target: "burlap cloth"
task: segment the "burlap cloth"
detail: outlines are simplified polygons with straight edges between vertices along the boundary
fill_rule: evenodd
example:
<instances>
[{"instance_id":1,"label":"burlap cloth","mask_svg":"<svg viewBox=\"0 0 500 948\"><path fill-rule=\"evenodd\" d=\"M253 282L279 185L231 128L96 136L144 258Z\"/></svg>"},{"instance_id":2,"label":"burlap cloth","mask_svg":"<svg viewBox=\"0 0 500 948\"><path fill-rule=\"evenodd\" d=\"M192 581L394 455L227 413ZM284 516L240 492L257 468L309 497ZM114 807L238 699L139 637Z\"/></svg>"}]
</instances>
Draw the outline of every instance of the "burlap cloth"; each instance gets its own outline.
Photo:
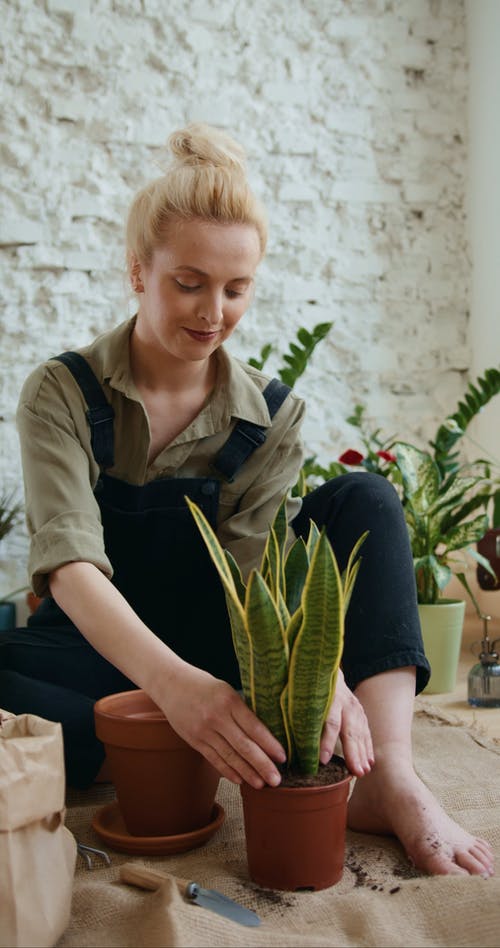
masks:
<instances>
[{"instance_id":1,"label":"burlap cloth","mask_svg":"<svg viewBox=\"0 0 500 948\"><path fill-rule=\"evenodd\" d=\"M70 925L57 947L116 946L123 948L171 946L218 946L374 946L380 948L392 946L493 946L500 946L500 874L491 880L478 877L427 877L413 870L399 844L394 839L347 832L346 865L342 880L334 887L315 893L264 892L248 879L239 791L226 781L221 782L218 799L227 813L224 825L210 841L197 850L168 857L127 856L109 850L113 866L104 869L98 860L90 872L82 859L78 860ZM490 840L500 865L500 744L481 737L481 730L463 727L460 721L434 709L423 699L419 699L414 724L414 748L417 771L451 815L470 831ZM259 928L246 928L184 901L170 880L157 892L149 893L118 882L119 864L132 860L197 881L200 885L218 889L259 914L263 922ZM80 841L105 849L89 826L94 810L114 797L110 785L68 797L67 825Z\"/></svg>"}]
</instances>

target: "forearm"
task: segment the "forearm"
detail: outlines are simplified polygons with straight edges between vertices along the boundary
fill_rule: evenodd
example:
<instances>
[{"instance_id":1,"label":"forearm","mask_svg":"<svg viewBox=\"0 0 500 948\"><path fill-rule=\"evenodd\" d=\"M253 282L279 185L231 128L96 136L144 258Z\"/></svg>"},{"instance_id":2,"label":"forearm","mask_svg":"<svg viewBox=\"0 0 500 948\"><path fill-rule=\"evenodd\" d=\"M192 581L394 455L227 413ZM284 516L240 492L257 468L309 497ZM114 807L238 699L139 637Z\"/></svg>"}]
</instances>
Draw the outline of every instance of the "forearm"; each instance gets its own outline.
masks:
<instances>
[{"instance_id":1,"label":"forearm","mask_svg":"<svg viewBox=\"0 0 500 948\"><path fill-rule=\"evenodd\" d=\"M52 572L50 579L50 591L55 600L93 647L105 658L161 705L172 678L186 668L186 663L181 659L146 626L119 592L97 567L87 562L71 562Z\"/></svg>"},{"instance_id":2,"label":"forearm","mask_svg":"<svg viewBox=\"0 0 500 948\"><path fill-rule=\"evenodd\" d=\"M176 732L201 753L228 779L239 782L243 779L256 787L279 783L280 776L272 760L285 761L284 750L245 704L237 692L224 682L182 660L144 624L109 580L92 564L85 562L72 562L58 568L50 575L50 591L55 600L94 648L148 694L164 712Z\"/></svg>"}]
</instances>

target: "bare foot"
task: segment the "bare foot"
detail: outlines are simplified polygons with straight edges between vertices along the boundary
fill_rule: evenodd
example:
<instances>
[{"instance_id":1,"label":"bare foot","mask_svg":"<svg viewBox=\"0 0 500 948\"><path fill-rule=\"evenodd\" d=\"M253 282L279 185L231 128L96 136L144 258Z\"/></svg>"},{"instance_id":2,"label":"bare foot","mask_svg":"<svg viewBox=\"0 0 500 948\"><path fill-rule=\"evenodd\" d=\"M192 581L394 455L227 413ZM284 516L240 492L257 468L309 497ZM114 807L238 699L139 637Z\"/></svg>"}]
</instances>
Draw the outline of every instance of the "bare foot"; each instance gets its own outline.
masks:
<instances>
[{"instance_id":1,"label":"bare foot","mask_svg":"<svg viewBox=\"0 0 500 948\"><path fill-rule=\"evenodd\" d=\"M475 837L464 830L447 815L429 790L416 774L410 762L401 759L395 763L378 759L370 775L357 780L349 802L348 825L353 830L363 832L395 835L399 839L412 863L419 869L430 874L480 875L491 876L494 872L494 862L491 847L486 841Z\"/></svg>"}]
</instances>

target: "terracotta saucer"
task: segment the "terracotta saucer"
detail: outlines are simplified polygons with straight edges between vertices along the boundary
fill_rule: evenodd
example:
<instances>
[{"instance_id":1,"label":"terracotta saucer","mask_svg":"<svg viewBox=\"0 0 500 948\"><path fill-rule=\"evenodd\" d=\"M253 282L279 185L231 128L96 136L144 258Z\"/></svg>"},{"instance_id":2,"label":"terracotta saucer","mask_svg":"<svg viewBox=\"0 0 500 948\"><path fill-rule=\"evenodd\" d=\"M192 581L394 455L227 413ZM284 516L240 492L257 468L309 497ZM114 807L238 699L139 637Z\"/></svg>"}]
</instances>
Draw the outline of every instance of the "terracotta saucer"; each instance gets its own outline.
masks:
<instances>
[{"instance_id":1,"label":"terracotta saucer","mask_svg":"<svg viewBox=\"0 0 500 948\"><path fill-rule=\"evenodd\" d=\"M218 803L214 805L211 822L204 827L184 834L157 837L153 836L140 837L128 833L119 808L118 801L113 802L99 809L95 814L92 821L92 827L102 840L107 843L109 847L117 851L134 854L149 855L167 855L186 851L198 847L208 841L221 826L225 818L225 811Z\"/></svg>"}]
</instances>

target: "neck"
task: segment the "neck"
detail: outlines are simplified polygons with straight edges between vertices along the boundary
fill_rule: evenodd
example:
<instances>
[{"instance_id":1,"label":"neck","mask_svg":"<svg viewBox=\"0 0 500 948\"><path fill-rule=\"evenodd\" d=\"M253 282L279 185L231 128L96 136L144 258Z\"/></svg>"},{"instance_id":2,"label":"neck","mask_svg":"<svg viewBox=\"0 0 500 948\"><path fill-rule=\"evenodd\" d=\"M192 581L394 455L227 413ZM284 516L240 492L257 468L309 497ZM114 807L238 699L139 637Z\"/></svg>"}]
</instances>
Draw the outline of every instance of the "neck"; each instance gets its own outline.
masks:
<instances>
[{"instance_id":1,"label":"neck","mask_svg":"<svg viewBox=\"0 0 500 948\"><path fill-rule=\"evenodd\" d=\"M133 379L138 388L157 392L162 391L173 394L180 393L194 389L204 388L208 391L214 383L216 372L216 357L215 353L206 359L190 362L176 358L169 353L159 352L156 345L142 338L135 327L130 339L130 361Z\"/></svg>"}]
</instances>

